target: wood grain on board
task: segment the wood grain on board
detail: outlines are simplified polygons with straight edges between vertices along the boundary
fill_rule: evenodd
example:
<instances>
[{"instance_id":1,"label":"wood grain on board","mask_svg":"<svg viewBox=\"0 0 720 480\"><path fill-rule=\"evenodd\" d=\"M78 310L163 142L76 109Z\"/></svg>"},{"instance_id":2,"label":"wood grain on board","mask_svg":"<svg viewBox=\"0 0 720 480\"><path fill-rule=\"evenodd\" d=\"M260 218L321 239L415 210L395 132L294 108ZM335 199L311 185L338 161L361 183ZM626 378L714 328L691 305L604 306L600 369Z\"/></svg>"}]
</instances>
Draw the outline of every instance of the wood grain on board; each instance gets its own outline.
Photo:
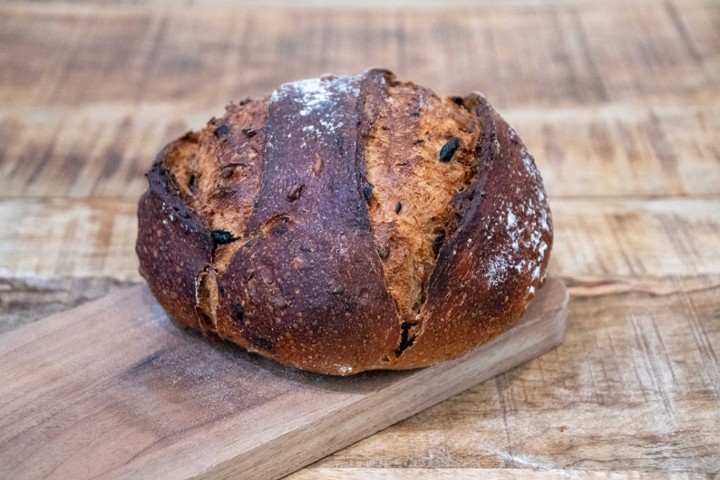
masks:
<instances>
[{"instance_id":1,"label":"wood grain on board","mask_svg":"<svg viewBox=\"0 0 720 480\"><path fill-rule=\"evenodd\" d=\"M375 372L344 378L310 374L284 367L219 342L207 341L173 326L145 286L133 287L6 334L0 344L0 443L0 475L4 478L93 478L100 476L136 478L183 477L275 479L293 471L336 450L448 398L557 346L565 335L568 294L562 282L550 277L520 321L500 336L458 360L404 372Z\"/></svg>"},{"instance_id":2,"label":"wood grain on board","mask_svg":"<svg viewBox=\"0 0 720 480\"><path fill-rule=\"evenodd\" d=\"M517 130L537 160L551 198L557 239L549 269L567 284L572 295L567 340L558 349L359 442L293 475L293 480L349 478L506 478L531 473L542 478L706 478L720 471L720 361L720 31L720 4L713 0L605 0L460 0L451 6L439 0L368 0L361 2L266 0L184 2L182 7L165 0L114 2L86 0L67 2L7 2L0 4L0 300L0 333L141 281L134 252L136 198L145 188L144 172L163 143L221 113L226 102L269 92L281 82L330 72L353 73L375 64L390 67L402 79L412 80L446 94L482 90Z\"/></svg>"}]
</instances>

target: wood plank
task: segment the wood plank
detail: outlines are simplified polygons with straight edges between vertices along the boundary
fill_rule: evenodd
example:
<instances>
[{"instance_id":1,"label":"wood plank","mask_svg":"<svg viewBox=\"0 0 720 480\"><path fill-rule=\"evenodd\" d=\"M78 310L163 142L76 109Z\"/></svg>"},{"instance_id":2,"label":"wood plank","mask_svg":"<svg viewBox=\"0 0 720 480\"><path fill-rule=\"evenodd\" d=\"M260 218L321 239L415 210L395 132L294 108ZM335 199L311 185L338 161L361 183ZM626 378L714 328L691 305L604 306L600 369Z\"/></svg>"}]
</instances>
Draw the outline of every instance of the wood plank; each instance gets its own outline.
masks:
<instances>
[{"instance_id":1,"label":"wood plank","mask_svg":"<svg viewBox=\"0 0 720 480\"><path fill-rule=\"evenodd\" d=\"M76 278L106 276L122 280L140 280L138 273L138 261L134 249L137 233L136 202L131 200L95 199L88 201L61 199L39 199L32 201L16 199L0 202L0 224L6 226L0 230L0 278L37 278L72 277Z\"/></svg>"},{"instance_id":2,"label":"wood plank","mask_svg":"<svg viewBox=\"0 0 720 480\"><path fill-rule=\"evenodd\" d=\"M161 476L223 478L236 474L248 478L277 478L323 456L554 348L564 337L568 295L562 283L551 277L518 323L505 333L461 359L407 372L376 372L344 378L308 374L278 365L221 343L208 341L172 326L145 286L132 287L0 337L0 445L0 477L92 478L98 476L153 478Z\"/></svg>"},{"instance_id":3,"label":"wood plank","mask_svg":"<svg viewBox=\"0 0 720 480\"><path fill-rule=\"evenodd\" d=\"M564 344L554 353L511 372L497 380L486 383L341 452L318 465L323 468L378 467L458 468L462 466L482 468L537 468L652 471L671 468L675 471L711 472L720 460L714 426L719 421L720 367L714 345L720 344L720 311L716 300L720 294L720 275L693 277L636 278L567 278L573 297L568 335Z\"/></svg>"},{"instance_id":4,"label":"wood plank","mask_svg":"<svg viewBox=\"0 0 720 480\"><path fill-rule=\"evenodd\" d=\"M3 4L0 19L0 41L9 47L0 60L0 70L6 72L0 91L0 104L77 106L100 102L173 101L190 98L200 107L220 106L228 99L260 94L287 80L319 75L328 71L353 72L382 63L402 76L450 94L482 89L501 107L562 107L612 102L667 103L700 102L717 99L720 65L717 25L720 9L716 2L696 1L678 2L585 2L581 8L574 2L553 3L523 2L434 9L364 9L252 8L251 4L225 5L220 8L128 5L121 6Z\"/></svg>"},{"instance_id":5,"label":"wood plank","mask_svg":"<svg viewBox=\"0 0 720 480\"><path fill-rule=\"evenodd\" d=\"M551 199L556 238L549 270L558 275L569 276L584 275L609 276L634 275L708 274L720 273L720 197L703 198L643 199ZM141 281L134 247L137 231L135 201L126 199L17 199L0 201L0 224L8 227L0 231L0 278L28 279L36 283L46 279L106 277L124 281Z\"/></svg>"},{"instance_id":6,"label":"wood plank","mask_svg":"<svg viewBox=\"0 0 720 480\"><path fill-rule=\"evenodd\" d=\"M536 158L549 193L554 197L579 196L629 196L694 195L720 194L720 100L699 108L689 105L675 107L641 106L630 104L617 104L600 108L510 110L503 112Z\"/></svg>"},{"instance_id":7,"label":"wood plank","mask_svg":"<svg viewBox=\"0 0 720 480\"><path fill-rule=\"evenodd\" d=\"M312 470L336 469L354 479L353 469L466 469L470 468L554 470L561 472L587 472L612 476L614 472L643 472L629 478L655 478L671 471L678 475L711 475L720 466L720 438L717 433L720 420L720 363L717 348L720 343L720 274L698 277L564 279L569 282L571 296L566 341L553 352L493 379L339 452L311 466L307 478L313 478Z\"/></svg>"},{"instance_id":8,"label":"wood plank","mask_svg":"<svg viewBox=\"0 0 720 480\"><path fill-rule=\"evenodd\" d=\"M120 280L110 277L84 277L80 278L65 276L46 278L28 277L22 278L0 277L0 334L10 331L21 326L91 301L123 288L138 284L140 281Z\"/></svg>"},{"instance_id":9,"label":"wood plank","mask_svg":"<svg viewBox=\"0 0 720 480\"><path fill-rule=\"evenodd\" d=\"M324 9L347 10L378 10L404 8L412 10L441 9L448 9L447 0L366 0L362 1L350 0L341 3L331 0L307 0L301 3L290 0L213 0L213 6L237 6L261 8L276 7L309 10ZM61 2L54 0L35 0L28 8L42 9L48 7L55 10L66 10L70 7L74 12L80 8L95 9L99 6L104 8L123 9L128 6L160 7L173 4L175 0L120 0L111 2L110 0L72 0ZM528 7L547 6L561 6L569 4L581 5L594 4L595 0L454 0L452 6L462 8L484 6L497 6L505 4ZM6 0L5 3L24 9L28 7L22 0ZM183 4L191 7L204 5L204 0L188 0ZM655 4L656 0L631 0L634 5ZM608 4L615 5L626 4L628 0L607 0ZM690 0L695 4L701 3L710 4L715 0Z\"/></svg>"},{"instance_id":10,"label":"wood plank","mask_svg":"<svg viewBox=\"0 0 720 480\"><path fill-rule=\"evenodd\" d=\"M513 109L502 112L516 129L535 156L551 196L700 195L720 193L720 152L718 148L720 127L720 100L707 106L641 107L630 105L616 105L600 108L540 109ZM146 104L141 107L94 106L77 109L16 107L0 109L0 197L87 196L138 197L146 187L145 174L162 145L188 130L201 128L213 115L222 115L222 107L197 110L185 101L172 104Z\"/></svg>"},{"instance_id":11,"label":"wood plank","mask_svg":"<svg viewBox=\"0 0 720 480\"><path fill-rule=\"evenodd\" d=\"M288 476L287 480L423 480L476 480L480 478L490 480L511 480L530 477L539 480L564 480L568 479L607 480L677 480L708 479L706 474L686 472L600 471L590 471L566 469L560 470L539 470L530 466L525 469L518 468L514 469L508 468L497 469L483 468L340 468L315 467L307 468Z\"/></svg>"},{"instance_id":12,"label":"wood plank","mask_svg":"<svg viewBox=\"0 0 720 480\"><path fill-rule=\"evenodd\" d=\"M720 273L720 197L688 198L660 198L651 200L635 199L551 199L556 240L551 258L550 271L563 275L627 276L712 274Z\"/></svg>"},{"instance_id":13,"label":"wood plank","mask_svg":"<svg viewBox=\"0 0 720 480\"><path fill-rule=\"evenodd\" d=\"M84 201L71 199L0 200L0 224L10 227L0 231L0 333L99 297L130 284L142 282L134 249L136 233L135 202L122 199L93 199ZM708 199L659 199L651 200L559 199L551 201L556 232L556 241L551 259L550 272L567 277L654 276L720 273L720 198Z\"/></svg>"},{"instance_id":14,"label":"wood plank","mask_svg":"<svg viewBox=\"0 0 720 480\"><path fill-rule=\"evenodd\" d=\"M715 26L720 18L720 8L713 2L694 1L685 3L591 4L580 9L571 4L509 4L443 11L418 9L412 15L402 12L271 8L261 13L242 6L217 9L193 7L186 9L76 5L0 5L0 42L10 46L0 60L0 163L0 196L138 196L144 188L143 174L162 145L186 130L202 126L211 116L221 114L225 102L268 92L281 82L320 74L325 71L355 72L380 62L392 67L402 78L411 79L447 94L482 89L513 123L539 161L551 195L687 195L719 193L720 153L717 147L720 126L720 34Z\"/></svg>"}]
</instances>

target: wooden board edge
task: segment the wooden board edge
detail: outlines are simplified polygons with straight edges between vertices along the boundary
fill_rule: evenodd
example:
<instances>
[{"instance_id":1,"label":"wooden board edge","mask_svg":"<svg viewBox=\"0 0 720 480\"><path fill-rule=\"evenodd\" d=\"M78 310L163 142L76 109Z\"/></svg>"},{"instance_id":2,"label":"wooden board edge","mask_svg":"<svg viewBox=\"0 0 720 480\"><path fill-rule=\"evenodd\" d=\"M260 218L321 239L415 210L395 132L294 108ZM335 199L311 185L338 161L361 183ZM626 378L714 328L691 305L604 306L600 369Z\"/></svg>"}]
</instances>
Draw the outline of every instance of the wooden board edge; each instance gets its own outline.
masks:
<instances>
[{"instance_id":1,"label":"wooden board edge","mask_svg":"<svg viewBox=\"0 0 720 480\"><path fill-rule=\"evenodd\" d=\"M563 342L566 334L569 293L563 281L550 276L522 318L511 328L486 344L458 359L417 370L377 393L384 397L383 401L370 401L363 395L357 401L336 410L308 428L290 431L244 454L239 458L230 459L191 479L226 479L237 475L262 480L272 480L281 478L379 431L435 405L468 389L551 351ZM502 346L508 342L517 350L506 365L495 363L492 368L486 370L484 360L489 356L508 353ZM424 385L431 380L436 382L439 377L441 381L433 396L418 398L408 391L414 385ZM352 426L327 435L324 426L346 424ZM383 414L367 411L368 403L383 405ZM312 449L307 446L325 437L326 448ZM522 339L529 340L527 349L516 348ZM268 458L278 460L268 464L262 460ZM543 336L534 335L539 329Z\"/></svg>"}]
</instances>

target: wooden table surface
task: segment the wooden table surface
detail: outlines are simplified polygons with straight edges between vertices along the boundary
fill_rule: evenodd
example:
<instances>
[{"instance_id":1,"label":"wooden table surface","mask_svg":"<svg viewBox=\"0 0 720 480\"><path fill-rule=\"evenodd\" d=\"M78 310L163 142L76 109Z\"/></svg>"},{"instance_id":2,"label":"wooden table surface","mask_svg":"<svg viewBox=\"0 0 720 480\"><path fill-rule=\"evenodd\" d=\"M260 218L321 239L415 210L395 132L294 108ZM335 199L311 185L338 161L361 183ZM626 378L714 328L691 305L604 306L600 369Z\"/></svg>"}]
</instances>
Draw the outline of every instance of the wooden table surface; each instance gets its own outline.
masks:
<instances>
[{"instance_id":1,"label":"wooden table surface","mask_svg":"<svg viewBox=\"0 0 720 480\"><path fill-rule=\"evenodd\" d=\"M1 3L0 21L0 333L140 281L134 249L136 200L145 187L144 173L163 143L223 112L224 103L268 92L281 82L329 73L356 73L373 64L389 67L398 75L447 94L483 90L533 151L549 190L557 238L549 269L571 288L568 338L560 348L336 453L292 475L293 480L348 478L506 478L540 469L539 478L687 478L720 472L720 3L715 0L545 0L468 0L457 2L394 0L284 2L219 0L174 6L168 1L103 2L99 1Z\"/></svg>"}]
</instances>

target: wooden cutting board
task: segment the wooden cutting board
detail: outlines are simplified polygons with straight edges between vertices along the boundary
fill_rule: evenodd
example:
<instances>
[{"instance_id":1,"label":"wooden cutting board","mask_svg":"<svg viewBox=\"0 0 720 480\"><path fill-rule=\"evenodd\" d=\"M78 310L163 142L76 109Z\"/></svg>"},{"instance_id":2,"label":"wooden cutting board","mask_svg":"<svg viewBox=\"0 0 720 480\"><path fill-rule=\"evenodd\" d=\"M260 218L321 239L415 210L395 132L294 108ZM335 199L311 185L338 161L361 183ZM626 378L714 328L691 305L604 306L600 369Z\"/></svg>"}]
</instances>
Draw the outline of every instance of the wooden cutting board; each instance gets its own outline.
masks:
<instances>
[{"instance_id":1,"label":"wooden cutting board","mask_svg":"<svg viewBox=\"0 0 720 480\"><path fill-rule=\"evenodd\" d=\"M402 372L372 372L344 378L310 374L287 368L222 342L206 339L173 326L145 286L133 287L0 336L0 478L41 478L78 479L96 477L169 478L276 478L286 474L554 348L564 340L568 293L561 281L550 278L524 316L513 328L465 357L428 368Z\"/></svg>"}]
</instances>

